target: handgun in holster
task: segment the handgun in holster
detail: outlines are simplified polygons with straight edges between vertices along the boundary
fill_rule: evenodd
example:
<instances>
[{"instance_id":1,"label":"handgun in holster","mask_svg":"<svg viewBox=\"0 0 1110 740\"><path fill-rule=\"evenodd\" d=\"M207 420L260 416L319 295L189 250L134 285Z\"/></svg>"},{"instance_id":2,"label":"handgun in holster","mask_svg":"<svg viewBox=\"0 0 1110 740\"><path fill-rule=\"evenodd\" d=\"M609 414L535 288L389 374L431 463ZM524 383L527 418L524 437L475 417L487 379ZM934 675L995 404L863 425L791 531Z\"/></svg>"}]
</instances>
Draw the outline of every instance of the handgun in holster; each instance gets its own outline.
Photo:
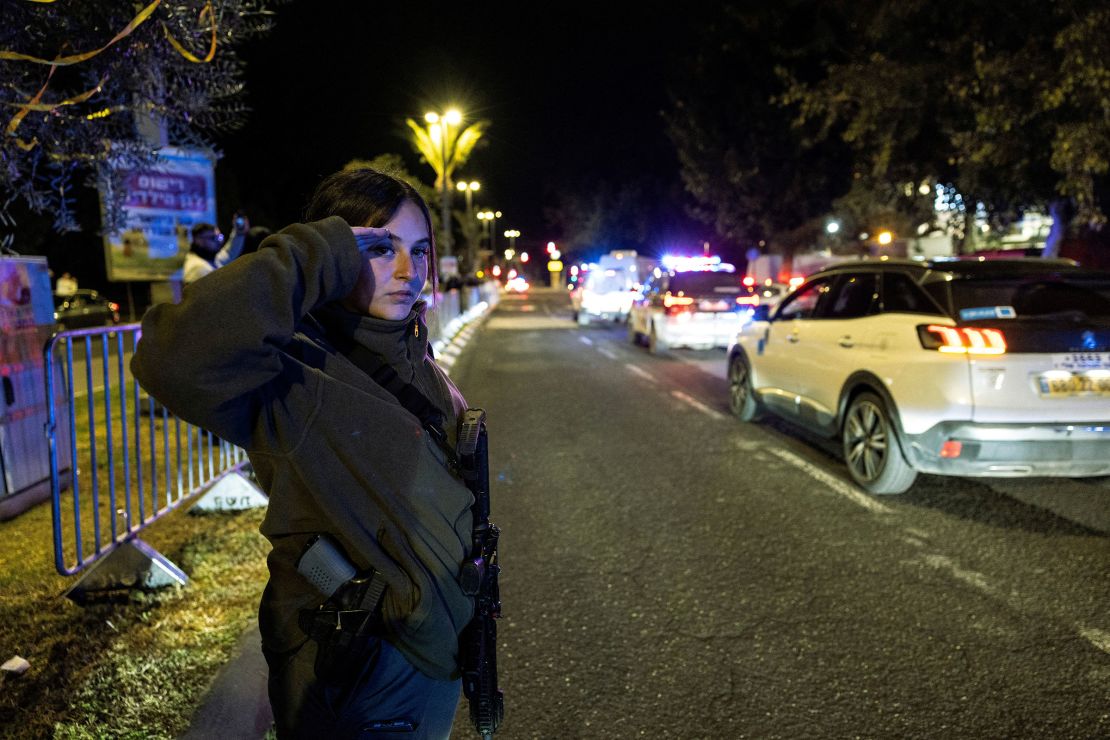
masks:
<instances>
[{"instance_id":1,"label":"handgun in holster","mask_svg":"<svg viewBox=\"0 0 1110 740\"><path fill-rule=\"evenodd\" d=\"M321 651L342 651L351 649L357 640L363 640L376 626L380 618L378 606L386 584L381 574L373 569L360 573L343 552L339 545L326 534L312 536L297 563L297 569L325 599L317 609L305 609L300 612L298 623L307 636L319 643Z\"/></svg>"}]
</instances>

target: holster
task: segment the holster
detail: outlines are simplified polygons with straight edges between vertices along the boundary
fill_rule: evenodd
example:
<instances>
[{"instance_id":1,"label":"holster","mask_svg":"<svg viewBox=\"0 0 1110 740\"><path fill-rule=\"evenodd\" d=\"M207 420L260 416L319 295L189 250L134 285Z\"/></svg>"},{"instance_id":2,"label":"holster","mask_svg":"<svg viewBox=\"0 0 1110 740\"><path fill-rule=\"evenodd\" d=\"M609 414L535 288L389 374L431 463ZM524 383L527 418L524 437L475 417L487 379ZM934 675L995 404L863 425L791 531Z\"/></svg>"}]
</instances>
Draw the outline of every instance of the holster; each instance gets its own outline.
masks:
<instances>
[{"instance_id":1,"label":"holster","mask_svg":"<svg viewBox=\"0 0 1110 740\"><path fill-rule=\"evenodd\" d=\"M318 608L301 610L298 621L303 632L318 645L314 669L318 680L329 683L340 683L352 680L370 663L376 659L379 652L382 622L380 602L384 584L379 573L373 573L370 577L354 579Z\"/></svg>"}]
</instances>

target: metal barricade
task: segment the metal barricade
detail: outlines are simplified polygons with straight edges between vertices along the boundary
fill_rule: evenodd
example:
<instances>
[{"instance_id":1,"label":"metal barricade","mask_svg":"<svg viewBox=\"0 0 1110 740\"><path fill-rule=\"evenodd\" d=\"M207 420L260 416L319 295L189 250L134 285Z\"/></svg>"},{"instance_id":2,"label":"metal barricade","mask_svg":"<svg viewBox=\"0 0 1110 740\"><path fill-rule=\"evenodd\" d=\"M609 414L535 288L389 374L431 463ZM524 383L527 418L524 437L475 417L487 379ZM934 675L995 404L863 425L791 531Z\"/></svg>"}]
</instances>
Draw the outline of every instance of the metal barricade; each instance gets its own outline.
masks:
<instances>
[{"instance_id":1,"label":"metal barricade","mask_svg":"<svg viewBox=\"0 0 1110 740\"><path fill-rule=\"evenodd\" d=\"M76 599L86 592L133 586L154 587L187 581L183 572L137 537L139 531L241 469L248 462L243 450L175 417L149 395L130 375L129 364L141 334L140 324L62 331L47 342L44 352L48 407L47 432L50 458L55 565L61 575L73 575L96 563L67 594ZM72 467L68 495L63 497L64 481L58 466L68 458L58 444L67 444Z\"/></svg>"}]
</instances>

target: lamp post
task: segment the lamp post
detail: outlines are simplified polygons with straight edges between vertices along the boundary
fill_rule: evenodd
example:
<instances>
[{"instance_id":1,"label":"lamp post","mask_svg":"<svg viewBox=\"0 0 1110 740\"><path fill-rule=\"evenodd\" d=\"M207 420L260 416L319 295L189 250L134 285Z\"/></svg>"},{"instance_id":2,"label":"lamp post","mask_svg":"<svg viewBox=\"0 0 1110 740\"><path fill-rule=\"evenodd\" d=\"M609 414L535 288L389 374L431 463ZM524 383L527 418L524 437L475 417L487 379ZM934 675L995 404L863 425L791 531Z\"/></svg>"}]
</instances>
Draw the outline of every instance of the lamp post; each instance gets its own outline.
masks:
<instances>
[{"instance_id":1,"label":"lamp post","mask_svg":"<svg viewBox=\"0 0 1110 740\"><path fill-rule=\"evenodd\" d=\"M515 253L515 241L521 234L520 230L511 229L504 232L504 236L509 239L509 250Z\"/></svg>"},{"instance_id":2,"label":"lamp post","mask_svg":"<svg viewBox=\"0 0 1110 740\"><path fill-rule=\"evenodd\" d=\"M477 218L484 222L489 243L489 248L491 253L495 253L496 249L496 220L502 217L502 211L486 210L478 213Z\"/></svg>"},{"instance_id":3,"label":"lamp post","mask_svg":"<svg viewBox=\"0 0 1110 740\"><path fill-rule=\"evenodd\" d=\"M480 189L480 183L476 181L461 181L456 184L456 188L464 194L466 207L465 212L465 225L462 232L465 241L466 259L466 269L471 272L474 268L476 259L476 248L473 236L473 217L472 213L473 203L473 193Z\"/></svg>"},{"instance_id":4,"label":"lamp post","mask_svg":"<svg viewBox=\"0 0 1110 740\"><path fill-rule=\"evenodd\" d=\"M456 188L465 195L466 209L466 216L468 220L472 217L472 207L473 193L480 189L480 183L477 181L471 181L469 182L461 181L456 184Z\"/></svg>"}]
</instances>

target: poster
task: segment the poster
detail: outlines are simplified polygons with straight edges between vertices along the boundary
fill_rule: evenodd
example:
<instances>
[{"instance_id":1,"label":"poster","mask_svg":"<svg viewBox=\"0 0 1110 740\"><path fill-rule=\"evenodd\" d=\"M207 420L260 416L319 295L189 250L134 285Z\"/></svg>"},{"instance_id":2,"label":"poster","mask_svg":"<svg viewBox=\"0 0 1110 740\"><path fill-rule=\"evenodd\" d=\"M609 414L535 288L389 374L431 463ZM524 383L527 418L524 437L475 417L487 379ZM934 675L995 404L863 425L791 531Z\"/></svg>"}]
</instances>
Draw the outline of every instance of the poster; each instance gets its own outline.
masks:
<instances>
[{"instance_id":1,"label":"poster","mask_svg":"<svg viewBox=\"0 0 1110 740\"><path fill-rule=\"evenodd\" d=\"M190 245L190 231L193 224L199 222L216 223L214 158L211 152L166 148L159 152L160 162L151 169L122 171L123 186L126 190L124 199L125 223L123 230L105 234L105 250L108 279L114 281L164 281L181 268Z\"/></svg>"}]
</instances>

